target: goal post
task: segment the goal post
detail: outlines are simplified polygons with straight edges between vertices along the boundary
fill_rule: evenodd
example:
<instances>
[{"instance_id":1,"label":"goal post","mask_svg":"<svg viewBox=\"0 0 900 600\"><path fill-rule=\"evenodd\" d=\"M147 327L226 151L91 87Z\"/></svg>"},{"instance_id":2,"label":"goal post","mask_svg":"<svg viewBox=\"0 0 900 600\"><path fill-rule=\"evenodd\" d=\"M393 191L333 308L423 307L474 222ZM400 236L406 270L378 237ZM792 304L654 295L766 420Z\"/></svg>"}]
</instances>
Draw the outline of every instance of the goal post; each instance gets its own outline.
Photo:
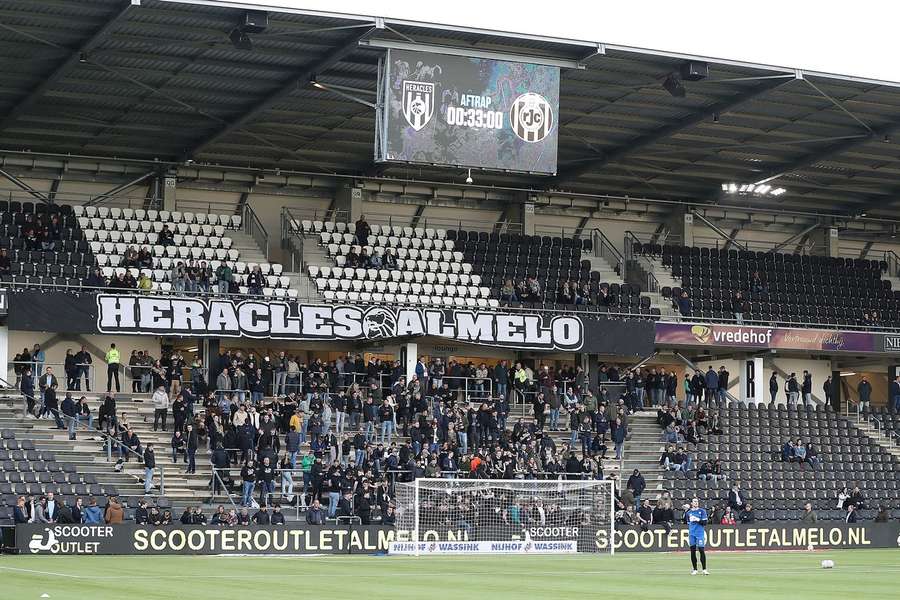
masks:
<instances>
[{"instance_id":1,"label":"goal post","mask_svg":"<svg viewBox=\"0 0 900 600\"><path fill-rule=\"evenodd\" d=\"M613 553L615 500L613 482L608 480L502 480L480 479L418 479L413 482L396 484L396 501L395 540L390 546L389 553L419 556L423 554L564 554L580 552Z\"/></svg>"}]
</instances>

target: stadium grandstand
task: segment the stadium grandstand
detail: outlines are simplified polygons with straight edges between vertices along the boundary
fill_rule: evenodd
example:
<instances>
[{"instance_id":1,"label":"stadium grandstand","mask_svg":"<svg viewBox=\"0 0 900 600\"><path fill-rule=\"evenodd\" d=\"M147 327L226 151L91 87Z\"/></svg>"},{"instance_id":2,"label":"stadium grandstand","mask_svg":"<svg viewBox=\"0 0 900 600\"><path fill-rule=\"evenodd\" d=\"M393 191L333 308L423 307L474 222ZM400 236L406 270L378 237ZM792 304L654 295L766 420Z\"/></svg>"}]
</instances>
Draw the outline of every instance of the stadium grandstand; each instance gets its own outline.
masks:
<instances>
[{"instance_id":1,"label":"stadium grandstand","mask_svg":"<svg viewBox=\"0 0 900 600\"><path fill-rule=\"evenodd\" d=\"M686 508L695 497L709 514L709 549L896 548L900 515L900 148L900 83L607 44L295 9L257 9L214 0L5 1L0 9L0 342L0 516L5 550L22 553L120 554L539 553L687 550ZM224 531L255 530L235 547ZM194 545L189 529L216 529ZM302 533L280 546L279 528Z\"/></svg>"}]
</instances>

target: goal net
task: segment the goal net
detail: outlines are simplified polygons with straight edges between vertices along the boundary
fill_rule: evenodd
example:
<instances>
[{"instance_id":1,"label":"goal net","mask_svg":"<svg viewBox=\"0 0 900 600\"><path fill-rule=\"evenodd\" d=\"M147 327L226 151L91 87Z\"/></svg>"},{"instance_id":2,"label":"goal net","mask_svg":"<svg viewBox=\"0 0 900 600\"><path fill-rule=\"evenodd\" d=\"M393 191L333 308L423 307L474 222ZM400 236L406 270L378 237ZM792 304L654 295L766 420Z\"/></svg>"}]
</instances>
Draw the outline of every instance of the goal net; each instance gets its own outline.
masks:
<instances>
[{"instance_id":1,"label":"goal net","mask_svg":"<svg viewBox=\"0 0 900 600\"><path fill-rule=\"evenodd\" d=\"M516 554L594 552L613 552L614 513L613 481L595 480L501 480L419 479L413 482L398 484L396 490L396 541L389 546L392 554L456 554L479 553Z\"/></svg>"}]
</instances>

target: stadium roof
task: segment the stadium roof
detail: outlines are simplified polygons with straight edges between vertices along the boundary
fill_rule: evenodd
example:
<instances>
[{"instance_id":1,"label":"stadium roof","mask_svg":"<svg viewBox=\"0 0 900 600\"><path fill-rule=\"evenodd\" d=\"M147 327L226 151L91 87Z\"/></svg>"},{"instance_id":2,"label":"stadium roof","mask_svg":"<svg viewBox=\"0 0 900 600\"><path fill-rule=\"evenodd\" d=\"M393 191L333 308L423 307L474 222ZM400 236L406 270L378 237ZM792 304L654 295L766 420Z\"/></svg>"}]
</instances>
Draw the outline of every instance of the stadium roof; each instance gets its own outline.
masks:
<instances>
[{"instance_id":1,"label":"stadium roof","mask_svg":"<svg viewBox=\"0 0 900 600\"><path fill-rule=\"evenodd\" d=\"M900 84L890 82L611 45L398 20L270 8L268 29L251 36L252 50L236 50L228 36L250 6L214 0L4 0L0 18L0 151L45 153L203 163L246 167L460 182L459 171L395 165L380 169L373 164L374 110L364 102L374 101L380 41L445 46L578 63L585 68L564 68L561 85L559 174L552 178L500 173L479 173L477 184L700 202L720 201L722 182L750 183L770 179L789 191L779 198L729 198L729 204L800 210L827 208L849 214L900 215ZM709 63L709 79L685 83L686 97L672 97L661 84L688 59ZM327 90L312 86L312 79L327 85Z\"/></svg>"}]
</instances>

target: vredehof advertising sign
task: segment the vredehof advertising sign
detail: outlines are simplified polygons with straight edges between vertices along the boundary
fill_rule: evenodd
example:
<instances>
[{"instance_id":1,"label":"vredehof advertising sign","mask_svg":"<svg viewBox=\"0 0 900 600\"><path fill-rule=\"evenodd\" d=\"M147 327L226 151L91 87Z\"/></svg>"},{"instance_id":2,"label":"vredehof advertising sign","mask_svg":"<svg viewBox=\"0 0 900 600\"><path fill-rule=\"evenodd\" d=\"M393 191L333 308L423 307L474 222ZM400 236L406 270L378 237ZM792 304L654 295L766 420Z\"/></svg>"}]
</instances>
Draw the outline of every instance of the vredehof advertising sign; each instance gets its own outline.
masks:
<instances>
[{"instance_id":1,"label":"vredehof advertising sign","mask_svg":"<svg viewBox=\"0 0 900 600\"><path fill-rule=\"evenodd\" d=\"M868 332L853 332L843 331L713 324L681 323L665 323L657 322L655 328L655 341L658 345L701 346L826 351L864 352L882 352L877 334Z\"/></svg>"}]
</instances>

